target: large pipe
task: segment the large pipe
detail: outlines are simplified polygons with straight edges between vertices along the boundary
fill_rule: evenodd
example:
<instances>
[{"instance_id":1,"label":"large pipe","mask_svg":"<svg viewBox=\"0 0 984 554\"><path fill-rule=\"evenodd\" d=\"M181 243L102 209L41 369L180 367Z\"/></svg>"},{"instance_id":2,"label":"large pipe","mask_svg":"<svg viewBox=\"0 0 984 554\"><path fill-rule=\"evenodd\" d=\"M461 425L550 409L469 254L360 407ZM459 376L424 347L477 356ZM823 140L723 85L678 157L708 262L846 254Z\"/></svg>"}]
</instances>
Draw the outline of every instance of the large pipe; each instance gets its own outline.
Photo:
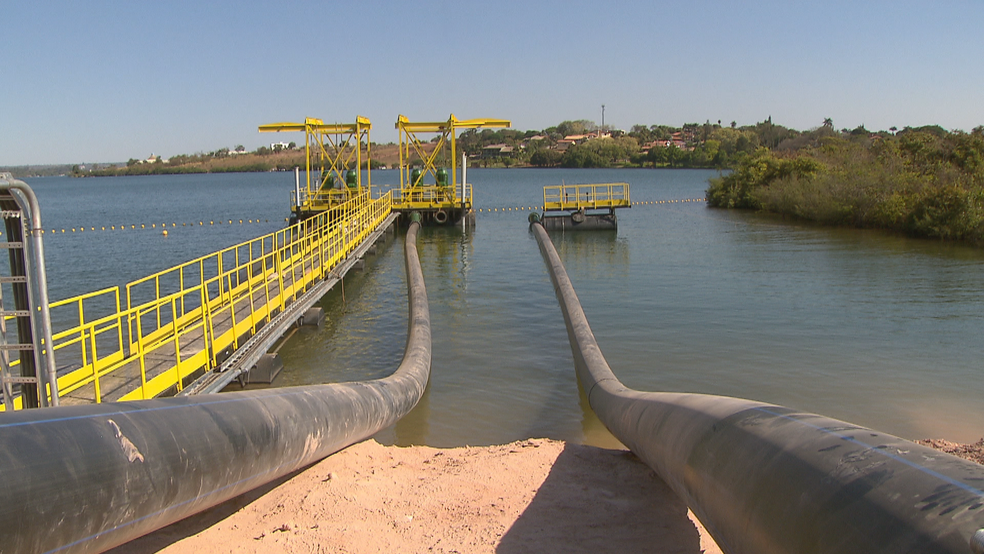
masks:
<instances>
[{"instance_id":1,"label":"large pipe","mask_svg":"<svg viewBox=\"0 0 984 554\"><path fill-rule=\"evenodd\" d=\"M101 552L167 525L310 464L388 427L409 412L421 397L428 382L431 360L431 336L428 303L415 243L418 223L407 231L406 256L409 296L408 340L404 357L395 374L381 380L227 393L214 395L9 412L0 416L0 552Z\"/></svg>"},{"instance_id":2,"label":"large pipe","mask_svg":"<svg viewBox=\"0 0 984 554\"><path fill-rule=\"evenodd\" d=\"M578 377L593 410L612 433L659 474L690 507L727 554L952 552L964 554L984 552L984 466L856 425L779 406L735 398L695 394L638 392L622 385L611 370L595 340L568 275L546 231L536 222L531 225L549 270L564 317Z\"/></svg>"}]
</instances>

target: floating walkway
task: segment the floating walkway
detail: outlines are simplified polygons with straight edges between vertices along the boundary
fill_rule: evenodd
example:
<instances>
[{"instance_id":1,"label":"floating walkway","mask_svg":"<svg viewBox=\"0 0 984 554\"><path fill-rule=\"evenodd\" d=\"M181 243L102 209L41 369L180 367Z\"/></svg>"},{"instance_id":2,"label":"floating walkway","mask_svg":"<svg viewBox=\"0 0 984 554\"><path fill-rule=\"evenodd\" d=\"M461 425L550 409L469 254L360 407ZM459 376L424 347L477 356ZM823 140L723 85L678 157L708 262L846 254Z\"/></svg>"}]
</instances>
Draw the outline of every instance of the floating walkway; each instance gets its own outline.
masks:
<instances>
[{"instance_id":1,"label":"floating walkway","mask_svg":"<svg viewBox=\"0 0 984 554\"><path fill-rule=\"evenodd\" d=\"M228 248L127 284L54 302L50 307L54 320L76 320L75 326L53 332L54 353L59 366L57 381L58 405L72 405L147 399L187 392L216 392L235 378L242 378L288 328L303 319L306 310L316 303L391 228L396 218L390 193L374 199L366 192L288 228ZM20 396L14 399L15 408L20 408Z\"/></svg>"}]
</instances>

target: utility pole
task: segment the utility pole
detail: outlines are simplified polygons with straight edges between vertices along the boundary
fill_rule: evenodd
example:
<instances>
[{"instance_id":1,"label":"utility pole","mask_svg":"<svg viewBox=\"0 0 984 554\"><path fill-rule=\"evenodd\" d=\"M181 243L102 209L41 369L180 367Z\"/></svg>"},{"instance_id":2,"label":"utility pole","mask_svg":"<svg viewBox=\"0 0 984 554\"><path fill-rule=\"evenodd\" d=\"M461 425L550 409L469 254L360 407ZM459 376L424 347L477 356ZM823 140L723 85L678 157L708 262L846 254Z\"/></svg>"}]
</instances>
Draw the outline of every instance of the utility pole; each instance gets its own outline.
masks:
<instances>
[{"instance_id":1,"label":"utility pole","mask_svg":"<svg viewBox=\"0 0 984 554\"><path fill-rule=\"evenodd\" d=\"M602 109L601 126L602 131L606 130L605 129L605 106L603 103L601 106Z\"/></svg>"}]
</instances>

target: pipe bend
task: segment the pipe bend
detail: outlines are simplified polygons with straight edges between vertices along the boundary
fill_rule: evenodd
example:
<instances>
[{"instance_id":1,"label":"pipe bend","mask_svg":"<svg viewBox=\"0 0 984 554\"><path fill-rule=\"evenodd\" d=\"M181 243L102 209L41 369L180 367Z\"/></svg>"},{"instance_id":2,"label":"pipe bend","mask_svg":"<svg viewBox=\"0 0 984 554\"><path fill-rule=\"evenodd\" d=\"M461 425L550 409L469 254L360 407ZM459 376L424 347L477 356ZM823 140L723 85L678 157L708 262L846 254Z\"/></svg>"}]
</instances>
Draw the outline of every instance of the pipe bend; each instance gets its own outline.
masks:
<instances>
[{"instance_id":1,"label":"pipe bend","mask_svg":"<svg viewBox=\"0 0 984 554\"><path fill-rule=\"evenodd\" d=\"M415 243L419 223L412 223L407 234L406 257L409 314L406 351L397 371L386 378L370 381L269 389L206 395L0 413L0 471L4 486L0 487L0 550L14 552L100 552L134 539L304 467L368 437L398 421L416 405L428 384L431 362L431 328L426 290Z\"/></svg>"},{"instance_id":2,"label":"pipe bend","mask_svg":"<svg viewBox=\"0 0 984 554\"><path fill-rule=\"evenodd\" d=\"M635 391L620 384L597 344L559 255L541 224L533 222L532 227L552 280L568 332L577 377L588 394L589 404L612 434L642 459L688 504L726 553L858 553L939 552L968 553L984 525L984 466L856 425L779 406L737 398L698 394Z\"/></svg>"}]
</instances>

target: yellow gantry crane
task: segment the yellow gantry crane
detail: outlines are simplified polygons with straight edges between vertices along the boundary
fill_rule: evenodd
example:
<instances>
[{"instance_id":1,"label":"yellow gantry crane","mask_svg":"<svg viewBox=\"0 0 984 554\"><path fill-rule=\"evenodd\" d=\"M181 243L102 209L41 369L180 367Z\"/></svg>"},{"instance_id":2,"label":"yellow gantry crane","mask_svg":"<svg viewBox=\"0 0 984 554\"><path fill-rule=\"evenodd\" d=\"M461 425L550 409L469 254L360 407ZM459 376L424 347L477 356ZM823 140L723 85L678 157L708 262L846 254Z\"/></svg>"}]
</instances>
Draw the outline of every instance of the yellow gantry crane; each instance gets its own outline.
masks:
<instances>
[{"instance_id":1,"label":"yellow gantry crane","mask_svg":"<svg viewBox=\"0 0 984 554\"><path fill-rule=\"evenodd\" d=\"M458 120L452 113L447 121L435 122L411 122L407 117L400 115L396 124L400 141L400 197L394 203L394 209L402 211L418 211L426 220L440 224L457 221L472 211L472 188L466 182L464 165L459 168L456 144L456 133L458 129L478 128L509 128L511 124L510 120L494 119L480 119ZM437 138L423 143L417 134L439 134Z\"/></svg>"},{"instance_id":2,"label":"yellow gantry crane","mask_svg":"<svg viewBox=\"0 0 984 554\"><path fill-rule=\"evenodd\" d=\"M305 132L306 184L303 189L299 182L292 197L292 207L295 219L301 220L326 210L366 191L371 187L370 153L371 145L370 137L371 121L365 117L357 116L355 123L341 123L325 124L321 119L306 118L304 123L273 123L258 126L259 132ZM366 167L366 182L363 186L361 167Z\"/></svg>"}]
</instances>

